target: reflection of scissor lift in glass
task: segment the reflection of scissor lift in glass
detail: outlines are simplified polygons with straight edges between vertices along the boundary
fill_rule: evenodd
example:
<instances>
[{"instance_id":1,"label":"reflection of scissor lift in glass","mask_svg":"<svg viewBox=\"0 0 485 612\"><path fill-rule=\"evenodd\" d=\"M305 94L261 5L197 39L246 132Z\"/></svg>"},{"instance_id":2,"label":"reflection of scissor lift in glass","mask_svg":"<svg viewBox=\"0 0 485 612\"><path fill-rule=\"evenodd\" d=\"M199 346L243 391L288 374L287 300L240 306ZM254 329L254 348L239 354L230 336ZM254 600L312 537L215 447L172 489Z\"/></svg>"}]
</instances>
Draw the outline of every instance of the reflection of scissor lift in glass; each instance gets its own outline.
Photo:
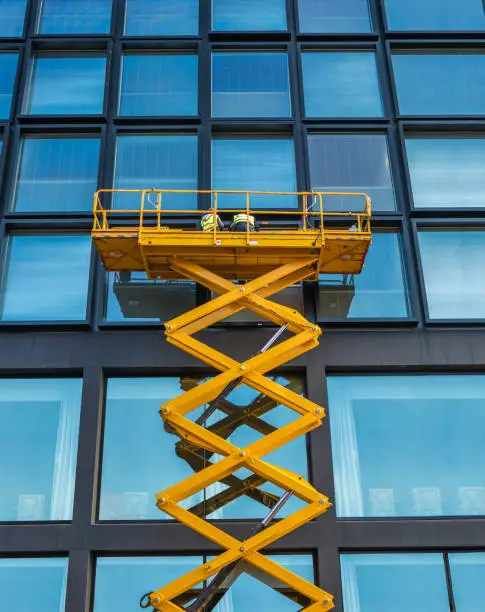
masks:
<instances>
[{"instance_id":1,"label":"reflection of scissor lift in glass","mask_svg":"<svg viewBox=\"0 0 485 612\"><path fill-rule=\"evenodd\" d=\"M206 426L207 430L226 440L239 428L246 426L263 435L267 435L276 431L276 427L261 418L278 406L278 401L263 394L259 395L247 405L237 405L225 397L218 397L213 405L214 412L224 413L224 417L211 424ZM240 478L234 474L230 474L219 482L228 488L214 494L209 498L188 509L196 515L208 517L222 507L245 495L271 509L278 503L281 497L258 488L265 483L265 479L255 473L245 478ZM213 453L182 439L176 443L176 454L187 462L196 473L209 466ZM296 378L288 381L285 388L302 395L303 387L302 381ZM180 383L183 390L188 390L196 386L202 381L185 376ZM196 421L206 424L209 419L205 413Z\"/></svg>"},{"instance_id":2,"label":"reflection of scissor lift in glass","mask_svg":"<svg viewBox=\"0 0 485 612\"><path fill-rule=\"evenodd\" d=\"M353 274L344 274L340 276L325 277L319 279L319 291L320 311L323 316L327 318L346 318L349 314L353 299L355 295L355 280Z\"/></svg>"},{"instance_id":3,"label":"reflection of scissor lift in glass","mask_svg":"<svg viewBox=\"0 0 485 612\"><path fill-rule=\"evenodd\" d=\"M213 608L241 572L247 572L292 599L309 612L333 609L331 595L260 553L262 549L326 511L330 502L302 476L264 461L264 457L319 426L324 415L323 409L298 393L292 385L283 386L267 374L316 346L322 330L295 310L266 299L285 288L305 280L317 281L320 274L360 274L371 239L369 198L363 194L338 194L342 196L365 198L363 213L326 213L323 206L325 193L289 193L230 192L244 197L246 214L289 218L289 224L260 224L260 231L222 232L214 222L214 230L182 229L170 220L173 214L203 215L206 211L176 211L163 208L163 199L175 193L194 196L193 192L154 190L115 193L118 199L123 193L138 193L140 200L137 222L132 222L136 211L104 208L100 199L113 190L103 190L95 195L93 239L107 271L144 271L149 279L194 281L217 293L218 297L166 323L166 340L219 371L218 375L199 383L183 381L184 393L162 405L160 412L167 430L178 434L177 453L195 469L192 476L156 495L158 508L218 545L224 552L168 585L145 595L142 605L165 612L202 612ZM279 326L279 330L258 352L241 363L195 338L195 334L247 308ZM243 494L269 508L266 516L247 539L239 541L205 518ZM251 202L263 196L300 199L301 211L253 210ZM229 393L244 383L261 394L244 411L227 400ZM261 417L280 404L295 413L295 419L277 428L269 426ZM261 432L262 437L241 448L229 441L231 434L243 424ZM227 486L206 500L187 509L188 498L217 484ZM277 522L272 520L292 495L306 504ZM211 199L215 221L220 198L229 192L195 192ZM268 482L284 492L279 496L269 495L259 487ZM185 416L205 405L203 415L193 422ZM227 415L214 423L209 419L217 410ZM249 477L240 478L235 475L243 467L253 474ZM318 207L308 211L307 199L318 200ZM148 199L149 193L156 193L156 203ZM226 209L225 213L242 212Z\"/></svg>"}]
</instances>

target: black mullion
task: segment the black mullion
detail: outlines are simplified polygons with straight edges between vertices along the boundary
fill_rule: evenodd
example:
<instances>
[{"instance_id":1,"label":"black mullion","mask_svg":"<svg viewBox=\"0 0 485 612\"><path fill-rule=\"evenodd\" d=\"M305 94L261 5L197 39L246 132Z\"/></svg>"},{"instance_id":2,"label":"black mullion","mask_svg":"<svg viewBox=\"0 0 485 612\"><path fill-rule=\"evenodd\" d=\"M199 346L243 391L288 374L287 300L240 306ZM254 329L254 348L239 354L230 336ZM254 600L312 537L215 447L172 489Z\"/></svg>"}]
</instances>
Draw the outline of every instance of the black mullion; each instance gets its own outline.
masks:
<instances>
[{"instance_id":1,"label":"black mullion","mask_svg":"<svg viewBox=\"0 0 485 612\"><path fill-rule=\"evenodd\" d=\"M443 553L444 561L447 589L449 601L450 608L450 612L456 612L456 608L454 598L452 580L450 563L449 560L449 556L448 552Z\"/></svg>"}]
</instances>

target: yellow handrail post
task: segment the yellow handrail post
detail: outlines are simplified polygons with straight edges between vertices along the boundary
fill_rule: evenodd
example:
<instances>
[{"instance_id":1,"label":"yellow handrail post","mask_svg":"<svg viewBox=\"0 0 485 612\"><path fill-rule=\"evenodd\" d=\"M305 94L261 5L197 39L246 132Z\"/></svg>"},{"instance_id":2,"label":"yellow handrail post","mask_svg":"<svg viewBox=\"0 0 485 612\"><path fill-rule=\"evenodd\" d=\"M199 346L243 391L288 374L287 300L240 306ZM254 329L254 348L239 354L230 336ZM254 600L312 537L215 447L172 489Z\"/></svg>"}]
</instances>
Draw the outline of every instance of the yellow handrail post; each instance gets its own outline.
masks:
<instances>
[{"instance_id":1,"label":"yellow handrail post","mask_svg":"<svg viewBox=\"0 0 485 612\"><path fill-rule=\"evenodd\" d=\"M303 231L306 231L307 227L308 204L308 194L305 195L301 197L303 197Z\"/></svg>"},{"instance_id":2,"label":"yellow handrail post","mask_svg":"<svg viewBox=\"0 0 485 612\"><path fill-rule=\"evenodd\" d=\"M162 192L160 191L158 192L157 193L157 228L160 229L161 227L161 212L162 196Z\"/></svg>"},{"instance_id":3,"label":"yellow handrail post","mask_svg":"<svg viewBox=\"0 0 485 612\"><path fill-rule=\"evenodd\" d=\"M322 194L323 193L319 192L319 197L320 217L320 231L322 243L323 243L324 239L324 224L323 203L323 199Z\"/></svg>"},{"instance_id":4,"label":"yellow handrail post","mask_svg":"<svg viewBox=\"0 0 485 612\"><path fill-rule=\"evenodd\" d=\"M250 243L250 225L249 221L250 209L249 205L250 203L250 199L249 192L246 192L246 199L245 197L246 203L246 237L247 245L251 244Z\"/></svg>"},{"instance_id":5,"label":"yellow handrail post","mask_svg":"<svg viewBox=\"0 0 485 612\"><path fill-rule=\"evenodd\" d=\"M217 243L217 232L218 204L218 193L217 190L214 194L213 215L213 239L215 246Z\"/></svg>"},{"instance_id":6,"label":"yellow handrail post","mask_svg":"<svg viewBox=\"0 0 485 612\"><path fill-rule=\"evenodd\" d=\"M147 193L148 192L144 190L141 194L140 209L140 218L139 229L140 235L141 235L143 231L144 215L145 199Z\"/></svg>"}]
</instances>

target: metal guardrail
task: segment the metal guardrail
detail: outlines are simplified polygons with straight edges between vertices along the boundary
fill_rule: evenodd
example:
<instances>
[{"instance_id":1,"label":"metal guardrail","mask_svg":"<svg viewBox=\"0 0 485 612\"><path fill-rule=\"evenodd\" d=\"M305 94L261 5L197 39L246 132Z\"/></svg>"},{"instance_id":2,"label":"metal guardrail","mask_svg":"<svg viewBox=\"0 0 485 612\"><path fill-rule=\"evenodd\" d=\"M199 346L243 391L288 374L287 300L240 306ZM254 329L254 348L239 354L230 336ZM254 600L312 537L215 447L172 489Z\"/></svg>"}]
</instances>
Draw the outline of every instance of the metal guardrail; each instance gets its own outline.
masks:
<instances>
[{"instance_id":1,"label":"metal guardrail","mask_svg":"<svg viewBox=\"0 0 485 612\"><path fill-rule=\"evenodd\" d=\"M216 244L218 235L222 230L218 229L216 219L218 214L224 215L242 213L258 218L271 216L298 220L303 231L317 231L324 235L325 221L332 219L349 219L349 230L362 234L370 234L371 200L366 193L338 192L282 192L223 190L176 190L154 189L140 190L118 189L102 189L95 192L93 211L94 218L93 231L108 231L114 228L115 219L127 221L127 225L123 224L123 228L129 227L137 230L141 233L145 230L164 230L163 219L169 216L203 216L211 211L214 216L213 236ZM255 199L262 196L271 197L293 197L299 199L299 209L289 210L255 208L250 205ZM176 209L164 207L164 201L175 194L194 197L204 196L209 204L207 209ZM325 205L328 199L335 196L339 197L358 198L363 200L362 212L325 211ZM123 194L138 194L140 204L138 208L112 208L112 201ZM220 201L222 196L239 196L244 198L244 206L236 208L220 207ZM319 224L318 231L313 226L313 220L317 220ZM248 226L246 235L249 242L250 231ZM109 201L105 204L101 203L103 198ZM278 231L269 225L268 230Z\"/></svg>"}]
</instances>

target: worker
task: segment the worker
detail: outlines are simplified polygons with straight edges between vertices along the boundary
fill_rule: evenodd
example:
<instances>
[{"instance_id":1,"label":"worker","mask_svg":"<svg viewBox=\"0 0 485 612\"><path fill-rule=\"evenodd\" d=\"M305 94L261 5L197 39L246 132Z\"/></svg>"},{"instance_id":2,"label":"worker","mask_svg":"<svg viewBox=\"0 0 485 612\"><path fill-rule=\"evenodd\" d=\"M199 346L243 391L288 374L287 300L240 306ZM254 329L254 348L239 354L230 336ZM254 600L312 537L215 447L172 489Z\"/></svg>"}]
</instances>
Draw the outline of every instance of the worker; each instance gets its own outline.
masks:
<instances>
[{"instance_id":1,"label":"worker","mask_svg":"<svg viewBox=\"0 0 485 612\"><path fill-rule=\"evenodd\" d=\"M234 215L232 225L231 223L230 229L231 231L240 232L246 232L249 224L249 231L255 231L255 221L254 216L243 213L239 213Z\"/></svg>"},{"instance_id":2,"label":"worker","mask_svg":"<svg viewBox=\"0 0 485 612\"><path fill-rule=\"evenodd\" d=\"M214 230L214 222L218 223L217 224L217 229L224 230L224 225L218 214L214 215L214 209L210 208L206 214L202 216L201 223L202 231L209 232Z\"/></svg>"}]
</instances>

